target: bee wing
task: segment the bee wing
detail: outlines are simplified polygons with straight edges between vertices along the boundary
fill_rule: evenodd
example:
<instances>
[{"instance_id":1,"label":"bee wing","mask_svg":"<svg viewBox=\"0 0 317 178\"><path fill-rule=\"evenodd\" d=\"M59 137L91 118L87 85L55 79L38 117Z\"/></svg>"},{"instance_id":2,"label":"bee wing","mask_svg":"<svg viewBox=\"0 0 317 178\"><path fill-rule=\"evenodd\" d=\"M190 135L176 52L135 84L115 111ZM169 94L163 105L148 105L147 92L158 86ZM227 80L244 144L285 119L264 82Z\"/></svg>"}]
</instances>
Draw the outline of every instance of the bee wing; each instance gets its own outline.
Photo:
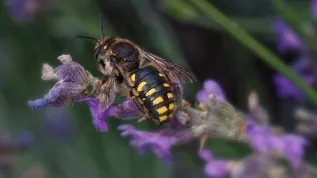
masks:
<instances>
[{"instance_id":1,"label":"bee wing","mask_svg":"<svg viewBox=\"0 0 317 178\"><path fill-rule=\"evenodd\" d=\"M116 95L119 90L117 83L116 77L112 76L107 76L102 79L102 83L100 89L97 94L97 99L98 97L99 101L98 109L103 110L108 108L114 102Z\"/></svg>"},{"instance_id":2,"label":"bee wing","mask_svg":"<svg viewBox=\"0 0 317 178\"><path fill-rule=\"evenodd\" d=\"M165 72L173 83L188 83L195 82L196 80L195 76L189 71L181 66L172 62L162 58L149 52L142 50L143 56L145 58L157 65L161 71Z\"/></svg>"}]
</instances>

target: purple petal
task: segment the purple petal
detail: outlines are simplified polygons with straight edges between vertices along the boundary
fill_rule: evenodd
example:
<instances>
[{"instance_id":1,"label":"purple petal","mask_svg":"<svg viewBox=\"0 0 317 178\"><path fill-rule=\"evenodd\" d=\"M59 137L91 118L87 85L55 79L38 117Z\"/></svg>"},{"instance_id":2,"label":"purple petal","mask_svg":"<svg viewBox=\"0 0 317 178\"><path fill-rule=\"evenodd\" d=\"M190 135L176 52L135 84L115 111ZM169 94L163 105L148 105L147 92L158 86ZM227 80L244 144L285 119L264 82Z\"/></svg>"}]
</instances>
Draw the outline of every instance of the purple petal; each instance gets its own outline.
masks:
<instances>
[{"instance_id":1,"label":"purple petal","mask_svg":"<svg viewBox=\"0 0 317 178\"><path fill-rule=\"evenodd\" d=\"M140 113L137 108L133 100L127 100L122 103L123 104L117 105L112 105L105 109L100 111L98 107L98 105L99 101L97 99L93 98L87 98L83 97L85 98L79 98L75 101L85 102L89 107L93 121L93 123L98 131L106 132L108 129L106 122L107 119L111 117L115 117L121 119L130 119L135 118L140 116Z\"/></svg>"},{"instance_id":2,"label":"purple petal","mask_svg":"<svg viewBox=\"0 0 317 178\"><path fill-rule=\"evenodd\" d=\"M228 161L222 160L218 160L214 158L212 152L209 151L205 149L199 153L199 155L206 163L205 167L204 165L204 170L206 174L207 175L213 177L221 178L226 176L229 172L228 165Z\"/></svg>"},{"instance_id":3,"label":"purple petal","mask_svg":"<svg viewBox=\"0 0 317 178\"><path fill-rule=\"evenodd\" d=\"M299 166L302 161L304 153L304 148L308 143L306 139L300 136L293 134L288 134L290 135L281 136L280 139L282 139L284 143L284 147L280 150L289 161L294 168Z\"/></svg>"},{"instance_id":4,"label":"purple petal","mask_svg":"<svg viewBox=\"0 0 317 178\"><path fill-rule=\"evenodd\" d=\"M293 97L299 100L301 100L305 98L305 97L301 91L290 81L285 77L281 75L276 75L275 77L274 75L273 81L275 85L277 88L277 95L281 98L286 98Z\"/></svg>"},{"instance_id":5,"label":"purple petal","mask_svg":"<svg viewBox=\"0 0 317 178\"><path fill-rule=\"evenodd\" d=\"M294 168L300 164L303 157L304 151L304 147L306 146L307 142L304 138L293 134L289 134L281 135L277 136L272 134L268 126L256 126L254 127L248 131L249 143L250 145L255 151L264 153L273 150L277 151L284 155L288 160Z\"/></svg>"},{"instance_id":6,"label":"purple petal","mask_svg":"<svg viewBox=\"0 0 317 178\"><path fill-rule=\"evenodd\" d=\"M177 144L181 144L189 141L194 137L190 131L190 130L185 129L181 130L178 130L164 129L157 132L152 132L140 131L136 130L134 126L125 124L126 125L121 125L117 128L121 131L121 136L125 137L126 136L131 136L132 140L131 138L130 144L138 148L141 153L143 153L146 147L150 148L154 154L155 154L161 159L165 161L170 161L172 156L170 152L170 148L175 145Z\"/></svg>"},{"instance_id":7,"label":"purple petal","mask_svg":"<svg viewBox=\"0 0 317 178\"><path fill-rule=\"evenodd\" d=\"M299 37L293 31L293 30L288 27L281 19L278 19L273 22L273 30L275 34L277 39L278 47L277 47L280 52L283 53L289 50L302 50L304 47L304 45Z\"/></svg>"},{"instance_id":8,"label":"purple petal","mask_svg":"<svg viewBox=\"0 0 317 178\"><path fill-rule=\"evenodd\" d=\"M99 111L98 108L98 100L94 98L86 98L81 100L86 103L89 107L92 118L92 121L94 125L98 132L99 131L104 132L108 131L108 128L106 123L106 119L110 118L106 115L107 111Z\"/></svg>"},{"instance_id":9,"label":"purple petal","mask_svg":"<svg viewBox=\"0 0 317 178\"><path fill-rule=\"evenodd\" d=\"M38 109L42 109L48 107L48 104L46 100L44 99L39 99L32 101L28 101L28 104L32 109L34 111Z\"/></svg>"},{"instance_id":10,"label":"purple petal","mask_svg":"<svg viewBox=\"0 0 317 178\"><path fill-rule=\"evenodd\" d=\"M210 161L215 159L213 153L206 149L204 149L200 151L199 154L200 158L202 159L206 162Z\"/></svg>"},{"instance_id":11,"label":"purple petal","mask_svg":"<svg viewBox=\"0 0 317 178\"><path fill-rule=\"evenodd\" d=\"M209 101L209 96L210 94L214 94L215 95L217 100L226 100L226 98L221 88L218 83L212 80L207 80L204 82L203 89L197 92L196 97L197 100L203 103L208 103Z\"/></svg>"},{"instance_id":12,"label":"purple petal","mask_svg":"<svg viewBox=\"0 0 317 178\"><path fill-rule=\"evenodd\" d=\"M254 126L251 128L249 127L247 132L249 139L249 143L252 148L259 152L267 152L269 148L269 140L271 136L271 134L268 126Z\"/></svg>"}]
</instances>

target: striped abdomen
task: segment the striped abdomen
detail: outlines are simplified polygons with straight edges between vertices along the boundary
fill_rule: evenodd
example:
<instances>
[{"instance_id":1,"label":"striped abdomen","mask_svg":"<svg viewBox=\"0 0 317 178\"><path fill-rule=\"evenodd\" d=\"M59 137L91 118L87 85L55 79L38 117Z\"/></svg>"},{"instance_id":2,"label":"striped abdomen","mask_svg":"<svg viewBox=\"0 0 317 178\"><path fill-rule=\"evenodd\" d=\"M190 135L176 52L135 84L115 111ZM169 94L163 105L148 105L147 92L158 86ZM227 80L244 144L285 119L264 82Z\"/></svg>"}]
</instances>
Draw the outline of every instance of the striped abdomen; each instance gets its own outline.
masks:
<instances>
[{"instance_id":1,"label":"striped abdomen","mask_svg":"<svg viewBox=\"0 0 317 178\"><path fill-rule=\"evenodd\" d=\"M170 82L168 82L164 74L160 73L157 69L151 66L148 66L137 70L131 74L131 80L135 83L134 88L137 92L139 96L135 96L135 102L137 102L147 115L152 119L158 120L161 124L166 122L173 118L176 106L175 105L175 101L171 86L170 87Z\"/></svg>"}]
</instances>

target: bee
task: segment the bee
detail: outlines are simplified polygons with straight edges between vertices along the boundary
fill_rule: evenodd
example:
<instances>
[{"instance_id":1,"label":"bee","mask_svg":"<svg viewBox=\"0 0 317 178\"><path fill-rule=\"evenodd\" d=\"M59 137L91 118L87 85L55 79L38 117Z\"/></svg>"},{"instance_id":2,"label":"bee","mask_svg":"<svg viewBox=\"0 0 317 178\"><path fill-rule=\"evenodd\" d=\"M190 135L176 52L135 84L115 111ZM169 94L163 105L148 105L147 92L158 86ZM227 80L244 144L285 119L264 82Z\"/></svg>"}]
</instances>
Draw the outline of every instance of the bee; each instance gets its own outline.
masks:
<instances>
[{"instance_id":1,"label":"bee","mask_svg":"<svg viewBox=\"0 0 317 178\"><path fill-rule=\"evenodd\" d=\"M102 80L98 96L100 107L106 107L112 104L116 95L116 92L126 89L129 91L130 96L134 101L143 116L140 120L153 120L158 122L159 126L170 121L173 117L181 100L182 92L181 83L188 83L196 81L194 75L186 69L176 64L144 50L136 44L129 40L116 37L108 37L98 41L97 42L94 49L94 55L97 61L97 68L104 76Z\"/></svg>"}]
</instances>

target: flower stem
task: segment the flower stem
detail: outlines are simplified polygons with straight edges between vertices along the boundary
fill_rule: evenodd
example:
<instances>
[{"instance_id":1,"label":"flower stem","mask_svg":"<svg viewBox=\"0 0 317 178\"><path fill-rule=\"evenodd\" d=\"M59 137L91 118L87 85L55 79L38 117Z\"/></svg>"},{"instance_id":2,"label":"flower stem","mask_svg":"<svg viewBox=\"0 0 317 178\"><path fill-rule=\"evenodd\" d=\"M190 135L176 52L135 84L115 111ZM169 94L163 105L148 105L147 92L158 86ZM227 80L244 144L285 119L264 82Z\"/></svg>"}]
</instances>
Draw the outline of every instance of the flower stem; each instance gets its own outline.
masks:
<instances>
[{"instance_id":1,"label":"flower stem","mask_svg":"<svg viewBox=\"0 0 317 178\"><path fill-rule=\"evenodd\" d=\"M302 90L305 95L307 95L310 100L317 106L317 94L314 89L309 86L294 72L289 68L287 64L283 62L280 58L270 51L235 23L234 23L217 9L216 7L209 3L205 0L187 0L196 8L212 21L219 24L223 29L239 41L248 48L264 62L270 66L284 75L295 84L298 88Z\"/></svg>"}]
</instances>

